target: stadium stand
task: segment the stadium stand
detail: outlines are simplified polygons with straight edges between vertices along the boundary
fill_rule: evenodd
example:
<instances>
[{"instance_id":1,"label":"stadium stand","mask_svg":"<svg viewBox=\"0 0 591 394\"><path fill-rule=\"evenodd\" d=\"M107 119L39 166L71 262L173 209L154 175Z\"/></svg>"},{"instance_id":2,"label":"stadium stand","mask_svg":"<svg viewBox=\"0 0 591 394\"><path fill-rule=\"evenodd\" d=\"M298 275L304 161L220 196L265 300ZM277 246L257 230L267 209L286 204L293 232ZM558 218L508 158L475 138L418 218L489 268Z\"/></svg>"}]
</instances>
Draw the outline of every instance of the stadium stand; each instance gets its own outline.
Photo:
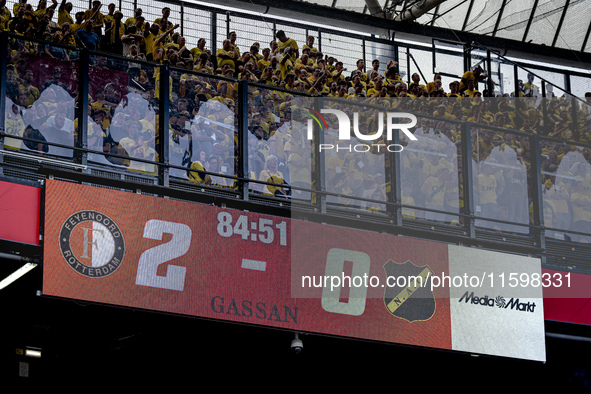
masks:
<instances>
[{"instance_id":1,"label":"stadium stand","mask_svg":"<svg viewBox=\"0 0 591 394\"><path fill-rule=\"evenodd\" d=\"M256 204L272 209L319 213L357 223L377 224L406 231L409 236L469 244L543 257L543 267L591 274L591 84L587 73L511 59L480 45L433 40L432 45L404 42L279 19L259 20L252 14L221 10L198 4L137 1L104 4L99 1L76 2L40 0L38 4L0 0L0 176L12 179L41 180L50 172L66 179L72 170L109 181L96 186L142 190L147 194L179 196L179 190L191 201L212 202L205 197ZM322 108L357 113L350 148L339 148L338 130L307 122ZM417 141L397 132L389 142L385 134L371 143L362 137L375 133L384 112L413 113L418 121L410 130ZM387 148L390 142L404 150L403 156ZM313 124L313 138L308 138L309 124Z\"/></svg>"},{"instance_id":2,"label":"stadium stand","mask_svg":"<svg viewBox=\"0 0 591 394\"><path fill-rule=\"evenodd\" d=\"M334 32L303 34L301 26L275 23L273 34L248 31L245 16L226 17L225 32L205 20L207 9L164 7L160 10L124 9L94 1L87 7L74 7L73 3L41 0L36 9L29 3L2 4L2 27L5 52L4 149L88 162L98 171L126 172L141 182L156 183L163 168L174 184L215 186L219 193L235 193L247 188L252 199L287 199L347 212L392 216L394 211L403 221L420 221L457 227L530 237L535 234L563 241L588 243L591 224L589 202L591 186L591 92L578 98L529 71L520 79L525 70L496 54L492 59L514 68L509 83L493 76L490 51L475 47L468 63L443 40L432 47L434 75L428 81L415 58L424 58L421 47L394 48L385 40ZM362 135L375 130L378 110L394 109L417 114L418 124L412 129L419 142L411 145L402 135L399 141L406 153L400 163L384 149L369 155L354 150L316 155L318 141L304 138L306 108L319 99L332 108L358 108ZM334 132L328 132L323 143L338 145ZM269 172L269 157L278 160L274 171ZM470 68L458 69L458 62Z\"/></svg>"}]
</instances>

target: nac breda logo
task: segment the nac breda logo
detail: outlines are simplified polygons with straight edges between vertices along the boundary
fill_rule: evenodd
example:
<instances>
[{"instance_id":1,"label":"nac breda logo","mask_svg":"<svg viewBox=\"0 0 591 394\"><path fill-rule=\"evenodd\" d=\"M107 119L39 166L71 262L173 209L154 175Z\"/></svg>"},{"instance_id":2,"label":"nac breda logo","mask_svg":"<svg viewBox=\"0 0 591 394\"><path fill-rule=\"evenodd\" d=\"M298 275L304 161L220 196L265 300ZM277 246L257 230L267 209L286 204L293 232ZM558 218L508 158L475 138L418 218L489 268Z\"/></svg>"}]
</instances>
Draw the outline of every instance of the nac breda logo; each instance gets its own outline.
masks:
<instances>
[{"instance_id":1,"label":"nac breda logo","mask_svg":"<svg viewBox=\"0 0 591 394\"><path fill-rule=\"evenodd\" d=\"M111 218L99 212L87 210L74 213L66 219L61 228L59 242L62 255L69 266L81 275L91 278L97 278L109 276L118 269L123 259L125 251L125 245L122 233L116 223Z\"/></svg>"},{"instance_id":2,"label":"nac breda logo","mask_svg":"<svg viewBox=\"0 0 591 394\"><path fill-rule=\"evenodd\" d=\"M405 280L397 280L386 287L384 294L384 303L387 309L392 315L410 322L421 321L425 321L431 319L435 313L436 309L436 303L431 284L431 279L434 273L428 265L424 266L418 266L410 261L401 264L390 260L384 266L387 276Z\"/></svg>"},{"instance_id":3,"label":"nac breda logo","mask_svg":"<svg viewBox=\"0 0 591 394\"><path fill-rule=\"evenodd\" d=\"M324 133L328 129L328 125L322 114L331 114L335 115L338 121L338 141L351 141L351 128L355 137L362 142L376 141L383 136L384 126L386 130L386 140L390 142L393 138L393 131L398 129L404 133L408 139L416 141L417 139L410 130L417 124L417 119L415 115L408 113L387 112L385 115L382 111L376 115L378 119L378 130L372 134L365 134L360 132L359 127L359 112L353 112L353 122L351 127L351 121L349 117L345 112L334 109L321 109L320 113L312 109L313 110L304 110L310 118L307 122L307 139L312 141L313 135L313 125L315 121ZM379 153L381 149L385 149L390 152L402 152L403 146L399 144L367 143L343 145L341 144L319 144L319 151L328 150L343 150L359 152L367 152L376 148ZM409 123L397 123L402 119L410 119Z\"/></svg>"}]
</instances>

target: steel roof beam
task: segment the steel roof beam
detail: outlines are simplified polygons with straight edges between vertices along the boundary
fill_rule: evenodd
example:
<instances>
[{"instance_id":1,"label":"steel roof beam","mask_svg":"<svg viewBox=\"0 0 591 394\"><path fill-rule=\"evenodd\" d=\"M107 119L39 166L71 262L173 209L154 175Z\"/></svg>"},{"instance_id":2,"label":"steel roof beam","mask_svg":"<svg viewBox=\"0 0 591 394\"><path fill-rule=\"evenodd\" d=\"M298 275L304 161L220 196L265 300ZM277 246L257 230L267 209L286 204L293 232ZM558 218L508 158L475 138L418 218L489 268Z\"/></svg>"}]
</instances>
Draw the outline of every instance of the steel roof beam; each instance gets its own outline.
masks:
<instances>
[{"instance_id":1,"label":"steel roof beam","mask_svg":"<svg viewBox=\"0 0 591 394\"><path fill-rule=\"evenodd\" d=\"M435 26L434 25L435 20L440 18L444 16L463 4L469 0L463 0L463 1L457 4L443 13L437 15L437 14L439 7L438 5L437 8L435 12L434 17L430 24L431 26Z\"/></svg>"},{"instance_id":2,"label":"steel roof beam","mask_svg":"<svg viewBox=\"0 0 591 394\"><path fill-rule=\"evenodd\" d=\"M369 11L370 15L377 17L386 17L386 15L385 11L382 7L377 0L365 0L367 10Z\"/></svg>"},{"instance_id":3,"label":"steel roof beam","mask_svg":"<svg viewBox=\"0 0 591 394\"><path fill-rule=\"evenodd\" d=\"M435 26L434 25L435 20L440 16L438 16L439 10L439 5L437 5L433 14L433 17L430 23L431 26Z\"/></svg>"},{"instance_id":4,"label":"steel roof beam","mask_svg":"<svg viewBox=\"0 0 591 394\"><path fill-rule=\"evenodd\" d=\"M537 8L538 2L540 0L535 0L525 29L523 37L522 42L525 42L529 31Z\"/></svg>"},{"instance_id":5,"label":"steel roof beam","mask_svg":"<svg viewBox=\"0 0 591 394\"><path fill-rule=\"evenodd\" d=\"M471 0L467 10L466 14L462 28L462 31L465 31L466 28L468 23L469 18L471 14L472 9L474 2L474 0Z\"/></svg>"},{"instance_id":6,"label":"steel roof beam","mask_svg":"<svg viewBox=\"0 0 591 394\"><path fill-rule=\"evenodd\" d=\"M588 28L580 50L581 52L585 52L585 50L589 37L591 34L591 21Z\"/></svg>"},{"instance_id":7,"label":"steel roof beam","mask_svg":"<svg viewBox=\"0 0 591 394\"><path fill-rule=\"evenodd\" d=\"M501 20L504 12L504 10L507 0L503 0L501 7L499 11L499 15L496 22L495 23L494 29L492 33L492 37L495 37Z\"/></svg>"},{"instance_id":8,"label":"steel roof beam","mask_svg":"<svg viewBox=\"0 0 591 394\"><path fill-rule=\"evenodd\" d=\"M368 14L339 9L308 3L303 7L301 1L286 0L279 2L272 0L223 0L224 3L234 1L239 4L244 4L249 7L258 6L269 6L273 11L280 10L289 15L308 15L314 23L325 23L328 18L336 25L343 24L347 25L356 24L363 26L369 26L373 29L381 29L394 30L398 33L404 33L442 40L469 42L475 41L486 47L495 48L505 48L513 52L521 52L525 55L545 56L563 61L582 63L591 63L591 53L575 52L571 49L557 47L553 48L548 45L543 45L523 42L519 40L495 37L488 35L478 34L434 26L416 24L398 23L382 18L373 17ZM194 5L197 8L209 9L211 7ZM179 0L167 0L174 5ZM220 0L211 0L211 4L217 4ZM185 3L185 7L194 6L190 3Z\"/></svg>"},{"instance_id":9,"label":"steel roof beam","mask_svg":"<svg viewBox=\"0 0 591 394\"><path fill-rule=\"evenodd\" d=\"M559 23L557 27L555 35L551 47L555 47L557 41L567 12L569 6L570 0L566 0L566 2L564 6L563 12L560 19Z\"/></svg>"},{"instance_id":10,"label":"steel roof beam","mask_svg":"<svg viewBox=\"0 0 591 394\"><path fill-rule=\"evenodd\" d=\"M426 1L413 4L413 5L406 10L402 12L393 19L397 22L406 21L412 21L417 19L446 0L426 0Z\"/></svg>"}]
</instances>

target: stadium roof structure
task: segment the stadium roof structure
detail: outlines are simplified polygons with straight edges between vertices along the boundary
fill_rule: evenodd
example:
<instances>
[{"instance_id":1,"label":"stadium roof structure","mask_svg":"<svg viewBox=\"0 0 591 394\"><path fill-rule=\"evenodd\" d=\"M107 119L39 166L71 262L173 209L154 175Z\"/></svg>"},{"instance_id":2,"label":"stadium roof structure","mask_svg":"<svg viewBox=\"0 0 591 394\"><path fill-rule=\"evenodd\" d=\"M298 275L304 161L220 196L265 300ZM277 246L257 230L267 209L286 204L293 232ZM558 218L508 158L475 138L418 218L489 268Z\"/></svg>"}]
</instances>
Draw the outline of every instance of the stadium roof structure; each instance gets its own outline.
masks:
<instances>
[{"instance_id":1,"label":"stadium roof structure","mask_svg":"<svg viewBox=\"0 0 591 394\"><path fill-rule=\"evenodd\" d=\"M514 50L562 58L566 55L579 61L587 62L591 57L591 15L588 11L591 6L591 0L413 0L285 0L281 2L274 2L266 0L242 0L247 3L282 9L349 22L369 25L401 32L459 41L468 43L474 41L489 47L506 47Z\"/></svg>"},{"instance_id":2,"label":"stadium roof structure","mask_svg":"<svg viewBox=\"0 0 591 394\"><path fill-rule=\"evenodd\" d=\"M460 0L304 0L307 2L376 16L396 21L414 21L419 24L432 26L493 37L497 37L584 52L591 52L591 42L589 38L591 22L591 15L588 11L591 4L590 0Z\"/></svg>"}]
</instances>

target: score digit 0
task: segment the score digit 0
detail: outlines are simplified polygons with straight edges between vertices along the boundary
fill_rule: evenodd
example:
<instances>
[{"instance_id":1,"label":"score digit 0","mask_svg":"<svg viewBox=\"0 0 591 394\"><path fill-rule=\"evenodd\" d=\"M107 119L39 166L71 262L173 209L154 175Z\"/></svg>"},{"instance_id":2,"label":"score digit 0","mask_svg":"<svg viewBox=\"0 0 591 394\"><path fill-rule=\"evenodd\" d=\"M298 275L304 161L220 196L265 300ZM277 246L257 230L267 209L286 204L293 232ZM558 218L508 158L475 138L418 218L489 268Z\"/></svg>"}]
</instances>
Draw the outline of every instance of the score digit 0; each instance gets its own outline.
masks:
<instances>
[{"instance_id":1,"label":"score digit 0","mask_svg":"<svg viewBox=\"0 0 591 394\"><path fill-rule=\"evenodd\" d=\"M283 221L274 225L273 219L261 218L257 221L249 221L248 215L240 215L237 219L235 223L231 213L223 211L218 213L217 217L218 221L217 230L218 234L223 237L228 238L234 235L240 235L243 240L258 241L262 242L266 244L271 244L275 238L275 229L279 230L279 244L282 246L287 246L287 222Z\"/></svg>"},{"instance_id":2,"label":"score digit 0","mask_svg":"<svg viewBox=\"0 0 591 394\"><path fill-rule=\"evenodd\" d=\"M352 286L350 290L349 300L346 302L339 301L342 284L340 281L339 286L332 288L332 282L330 287L325 283L322 294L321 302L322 308L328 312L357 316L361 315L365 310L367 291L367 286ZM366 253L336 248L328 250L325 272L325 278L342 278L345 260L353 263L353 271L350 277L362 277L369 274L370 266L370 257Z\"/></svg>"}]
</instances>

